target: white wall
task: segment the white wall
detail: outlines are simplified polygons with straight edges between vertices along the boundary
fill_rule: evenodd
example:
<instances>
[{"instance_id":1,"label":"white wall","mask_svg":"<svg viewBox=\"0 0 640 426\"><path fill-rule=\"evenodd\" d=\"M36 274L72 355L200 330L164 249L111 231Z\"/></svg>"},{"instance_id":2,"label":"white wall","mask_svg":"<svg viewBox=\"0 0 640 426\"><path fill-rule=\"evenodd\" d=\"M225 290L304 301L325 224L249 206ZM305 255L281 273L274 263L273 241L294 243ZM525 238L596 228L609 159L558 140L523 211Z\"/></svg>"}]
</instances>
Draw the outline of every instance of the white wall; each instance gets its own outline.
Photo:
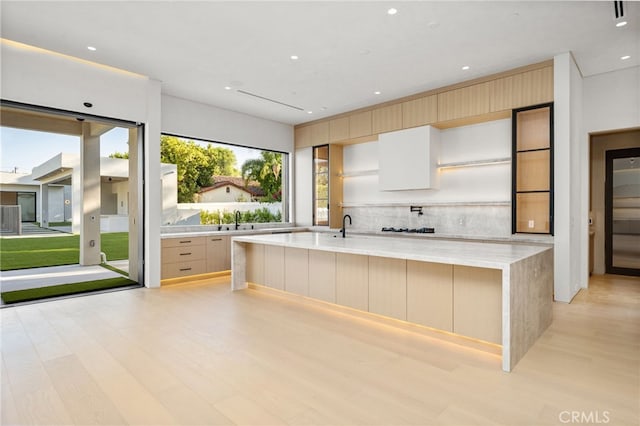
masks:
<instances>
[{"instance_id":1,"label":"white wall","mask_svg":"<svg viewBox=\"0 0 640 426\"><path fill-rule=\"evenodd\" d=\"M293 126L259 118L252 116L162 94L162 132L186 137L233 144L288 153L294 152Z\"/></svg>"},{"instance_id":2,"label":"white wall","mask_svg":"<svg viewBox=\"0 0 640 426\"><path fill-rule=\"evenodd\" d=\"M596 132L629 128L640 126L640 67L634 67L618 71L587 77L583 79L583 119L585 135L592 132Z\"/></svg>"},{"instance_id":3,"label":"white wall","mask_svg":"<svg viewBox=\"0 0 640 426\"><path fill-rule=\"evenodd\" d=\"M570 302L581 286L587 286L588 268L588 212L583 206L588 188L588 173L585 177L584 164L588 165L588 150L581 137L582 115L582 78L570 52L554 57L554 265L554 296L557 301Z\"/></svg>"},{"instance_id":4,"label":"white wall","mask_svg":"<svg viewBox=\"0 0 640 426\"><path fill-rule=\"evenodd\" d=\"M156 214L161 208L160 162L159 147L161 110L160 83L146 77L37 48L3 40L1 46L1 99L35 105L85 113L134 122L145 123L145 209L145 285L156 288L160 283L160 215ZM80 217L79 199L74 192L74 217ZM83 102L92 102L93 108L84 107ZM74 223L74 233L80 228Z\"/></svg>"},{"instance_id":5,"label":"white wall","mask_svg":"<svg viewBox=\"0 0 640 426\"><path fill-rule=\"evenodd\" d=\"M2 39L1 49L2 65L1 87L3 99L30 104L86 113L101 116L139 122L146 122L146 86L149 79L143 76L45 50ZM93 108L84 107L83 102L92 102Z\"/></svg>"}]
</instances>

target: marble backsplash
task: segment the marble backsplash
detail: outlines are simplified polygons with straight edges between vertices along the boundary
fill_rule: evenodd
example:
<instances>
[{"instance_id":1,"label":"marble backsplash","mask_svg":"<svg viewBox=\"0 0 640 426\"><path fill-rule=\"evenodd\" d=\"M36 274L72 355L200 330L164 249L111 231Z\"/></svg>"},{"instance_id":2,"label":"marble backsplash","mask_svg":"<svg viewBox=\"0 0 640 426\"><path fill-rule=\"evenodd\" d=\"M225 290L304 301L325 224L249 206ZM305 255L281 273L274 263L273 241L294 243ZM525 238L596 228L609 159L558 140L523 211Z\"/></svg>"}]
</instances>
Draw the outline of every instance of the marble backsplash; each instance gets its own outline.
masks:
<instances>
[{"instance_id":1,"label":"marble backsplash","mask_svg":"<svg viewBox=\"0 0 640 426\"><path fill-rule=\"evenodd\" d=\"M380 231L382 227L411 228L431 227L435 229L436 234L441 234L463 236L478 236L507 237L511 236L511 206L504 204L485 204L481 205L454 205L422 206L422 216L415 212L411 212L409 206L371 206L343 207L343 213L352 216L352 229L364 232L373 232Z\"/></svg>"}]
</instances>

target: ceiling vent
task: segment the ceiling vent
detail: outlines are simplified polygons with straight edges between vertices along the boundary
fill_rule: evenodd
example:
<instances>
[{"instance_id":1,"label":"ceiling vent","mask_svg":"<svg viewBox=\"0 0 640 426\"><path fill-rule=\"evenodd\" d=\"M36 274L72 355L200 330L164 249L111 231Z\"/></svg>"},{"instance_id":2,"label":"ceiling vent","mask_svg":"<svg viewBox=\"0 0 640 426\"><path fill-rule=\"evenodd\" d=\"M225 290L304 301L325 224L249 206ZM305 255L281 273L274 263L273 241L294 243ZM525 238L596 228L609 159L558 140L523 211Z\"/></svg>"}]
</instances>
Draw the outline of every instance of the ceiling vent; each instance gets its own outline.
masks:
<instances>
[{"instance_id":1,"label":"ceiling vent","mask_svg":"<svg viewBox=\"0 0 640 426\"><path fill-rule=\"evenodd\" d=\"M304 111L304 109L300 107L295 106L276 100L269 98L253 93L242 90L237 90L238 93L240 93L260 99L281 105L290 108L300 111Z\"/></svg>"},{"instance_id":2,"label":"ceiling vent","mask_svg":"<svg viewBox=\"0 0 640 426\"><path fill-rule=\"evenodd\" d=\"M620 1L614 1L614 19L616 20L623 19L625 15L624 10L623 1L619 0Z\"/></svg>"}]
</instances>

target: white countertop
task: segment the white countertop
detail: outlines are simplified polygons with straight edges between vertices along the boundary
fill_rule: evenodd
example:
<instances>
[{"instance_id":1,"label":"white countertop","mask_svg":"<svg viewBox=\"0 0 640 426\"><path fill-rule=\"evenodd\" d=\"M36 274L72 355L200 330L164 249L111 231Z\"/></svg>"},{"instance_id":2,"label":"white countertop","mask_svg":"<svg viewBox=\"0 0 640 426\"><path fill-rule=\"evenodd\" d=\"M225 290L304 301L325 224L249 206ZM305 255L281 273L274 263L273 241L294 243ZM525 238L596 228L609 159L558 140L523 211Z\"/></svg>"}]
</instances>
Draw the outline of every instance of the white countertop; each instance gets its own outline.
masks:
<instances>
[{"instance_id":1,"label":"white countertop","mask_svg":"<svg viewBox=\"0 0 640 426\"><path fill-rule=\"evenodd\" d=\"M385 257L421 261L502 269L518 261L551 249L550 247L534 245L465 241L431 239L399 238L378 236L348 235L344 239L334 234L309 232L297 232L299 233L264 235L242 236L234 236L233 241L309 249L354 254Z\"/></svg>"},{"instance_id":2,"label":"white countertop","mask_svg":"<svg viewBox=\"0 0 640 426\"><path fill-rule=\"evenodd\" d=\"M250 225L242 224L239 230L234 230L234 224L229 225L223 225L223 230L218 231L216 230L208 229L200 231L176 232L161 233L161 239L172 238L199 237L204 237L220 235L240 236L242 235L271 234L297 232L309 229L305 227L297 227L293 226L285 227L258 228L254 229L247 229Z\"/></svg>"}]
</instances>

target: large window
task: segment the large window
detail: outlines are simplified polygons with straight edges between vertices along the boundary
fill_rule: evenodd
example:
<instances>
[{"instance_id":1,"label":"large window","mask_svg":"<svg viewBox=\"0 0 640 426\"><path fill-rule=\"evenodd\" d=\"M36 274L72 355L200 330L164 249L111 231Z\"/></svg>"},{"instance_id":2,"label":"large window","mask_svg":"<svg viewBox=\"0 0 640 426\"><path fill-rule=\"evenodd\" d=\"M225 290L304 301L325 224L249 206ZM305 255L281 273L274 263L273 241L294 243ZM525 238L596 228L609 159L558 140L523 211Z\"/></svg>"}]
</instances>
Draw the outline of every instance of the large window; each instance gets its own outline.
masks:
<instances>
[{"instance_id":1,"label":"large window","mask_svg":"<svg viewBox=\"0 0 640 426\"><path fill-rule=\"evenodd\" d=\"M329 145L314 147L313 155L314 173L314 214L313 223L317 226L329 226Z\"/></svg>"},{"instance_id":2,"label":"large window","mask_svg":"<svg viewBox=\"0 0 640 426\"><path fill-rule=\"evenodd\" d=\"M280 223L289 221L286 194L287 182L288 154L278 152L188 138L166 134L161 136L161 159L163 202L163 225L168 226L199 225L213 225L224 229L235 223L237 214L242 224L268 223Z\"/></svg>"}]
</instances>

